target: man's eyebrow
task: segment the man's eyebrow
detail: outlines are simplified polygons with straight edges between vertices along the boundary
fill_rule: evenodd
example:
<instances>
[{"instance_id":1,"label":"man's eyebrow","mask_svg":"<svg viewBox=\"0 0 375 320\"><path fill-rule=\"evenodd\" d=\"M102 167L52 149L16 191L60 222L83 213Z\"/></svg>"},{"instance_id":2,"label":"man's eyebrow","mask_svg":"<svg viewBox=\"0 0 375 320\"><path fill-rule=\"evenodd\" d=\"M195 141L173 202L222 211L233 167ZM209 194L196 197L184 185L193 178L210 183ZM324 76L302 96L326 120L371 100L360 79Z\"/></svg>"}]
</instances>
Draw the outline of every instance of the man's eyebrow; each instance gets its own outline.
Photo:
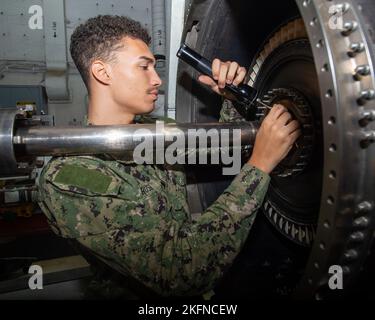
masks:
<instances>
[{"instance_id":1,"label":"man's eyebrow","mask_svg":"<svg viewBox=\"0 0 375 320\"><path fill-rule=\"evenodd\" d=\"M151 63L155 64L156 63L155 59L149 58L151 57L144 56L140 56L139 59L145 60Z\"/></svg>"}]
</instances>

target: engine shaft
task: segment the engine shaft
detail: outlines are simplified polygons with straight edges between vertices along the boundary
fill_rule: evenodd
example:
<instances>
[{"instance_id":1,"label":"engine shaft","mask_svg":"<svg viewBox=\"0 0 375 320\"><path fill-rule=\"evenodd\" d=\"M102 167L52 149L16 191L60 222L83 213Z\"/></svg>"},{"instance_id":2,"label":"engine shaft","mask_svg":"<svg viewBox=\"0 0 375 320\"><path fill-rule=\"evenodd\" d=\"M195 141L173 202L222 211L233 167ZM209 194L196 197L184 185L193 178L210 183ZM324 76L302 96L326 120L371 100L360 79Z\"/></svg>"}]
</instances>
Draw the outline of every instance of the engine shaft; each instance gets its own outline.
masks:
<instances>
[{"instance_id":1,"label":"engine shaft","mask_svg":"<svg viewBox=\"0 0 375 320\"><path fill-rule=\"evenodd\" d=\"M111 155L127 156L141 144L145 150L164 151L175 142L178 147L178 152L193 153L217 151L222 148L243 147L247 146L249 148L253 145L259 126L259 122L227 123L193 123L167 124L160 122L153 124L134 124L114 126L59 127L38 125L19 115L16 109L1 109L0 114L0 151L2 155L0 159L0 177L7 177L27 174L32 168L32 164L37 156L84 155L113 154Z\"/></svg>"},{"instance_id":2,"label":"engine shaft","mask_svg":"<svg viewBox=\"0 0 375 320\"><path fill-rule=\"evenodd\" d=\"M207 147L219 145L222 139L221 133L227 131L229 133L229 145L233 147L233 138L232 133L236 130L241 130L240 136L241 138L240 142L242 146L253 145L258 128L257 122L249 122L247 123L216 123L204 124L200 123L178 124L134 124L118 126L99 126L77 127L44 127L42 126L21 128L17 129L13 139L13 145L22 146L25 155L41 156L54 155L84 155L108 153L111 154L120 154L124 152L132 151L147 138L153 141L152 145L154 149L159 148L158 142L162 142L165 149L174 142L174 138L178 138L183 139L186 148L192 148L192 143L188 144L188 140L194 142L193 148L199 148L200 139L207 139Z\"/></svg>"}]
</instances>

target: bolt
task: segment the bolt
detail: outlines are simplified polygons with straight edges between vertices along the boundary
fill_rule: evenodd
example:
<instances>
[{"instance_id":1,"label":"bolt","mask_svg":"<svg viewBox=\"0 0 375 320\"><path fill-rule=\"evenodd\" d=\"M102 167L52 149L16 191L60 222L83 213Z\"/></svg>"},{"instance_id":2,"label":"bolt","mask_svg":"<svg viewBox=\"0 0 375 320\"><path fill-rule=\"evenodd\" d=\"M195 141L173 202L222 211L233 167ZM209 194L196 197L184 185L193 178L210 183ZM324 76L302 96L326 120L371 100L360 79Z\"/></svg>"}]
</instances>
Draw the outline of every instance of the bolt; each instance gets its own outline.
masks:
<instances>
[{"instance_id":1,"label":"bolt","mask_svg":"<svg viewBox=\"0 0 375 320\"><path fill-rule=\"evenodd\" d=\"M350 6L350 4L348 3L339 3L341 4L337 4L336 7L337 11L343 14L347 12L349 10Z\"/></svg>"},{"instance_id":2,"label":"bolt","mask_svg":"<svg viewBox=\"0 0 375 320\"><path fill-rule=\"evenodd\" d=\"M329 71L329 67L328 64L324 64L324 65L321 69L322 72L326 72Z\"/></svg>"},{"instance_id":3,"label":"bolt","mask_svg":"<svg viewBox=\"0 0 375 320\"><path fill-rule=\"evenodd\" d=\"M357 205L357 208L356 213L366 213L370 212L373 208L373 204L368 201L365 201L361 202L361 203Z\"/></svg>"},{"instance_id":4,"label":"bolt","mask_svg":"<svg viewBox=\"0 0 375 320\"><path fill-rule=\"evenodd\" d=\"M358 258L358 252L355 250L351 249L347 251L344 254L345 259L350 260L354 260Z\"/></svg>"},{"instance_id":5,"label":"bolt","mask_svg":"<svg viewBox=\"0 0 375 320\"><path fill-rule=\"evenodd\" d=\"M363 133L363 138L366 140L373 140L371 141L375 140L375 131L368 131Z\"/></svg>"},{"instance_id":6,"label":"bolt","mask_svg":"<svg viewBox=\"0 0 375 320\"><path fill-rule=\"evenodd\" d=\"M363 90L361 91L359 99L357 101L358 104L361 105L365 104L366 101L369 101L374 99L375 97L375 91L372 89L366 89L368 90Z\"/></svg>"},{"instance_id":7,"label":"bolt","mask_svg":"<svg viewBox=\"0 0 375 320\"><path fill-rule=\"evenodd\" d=\"M322 48L324 45L324 41L323 40L319 40L316 44L317 49L318 48Z\"/></svg>"},{"instance_id":8,"label":"bolt","mask_svg":"<svg viewBox=\"0 0 375 320\"><path fill-rule=\"evenodd\" d=\"M312 27L316 25L317 21L317 19L315 18L311 21L310 22L310 26L312 26Z\"/></svg>"},{"instance_id":9,"label":"bolt","mask_svg":"<svg viewBox=\"0 0 375 320\"><path fill-rule=\"evenodd\" d=\"M348 3L341 3L331 6L329 12L331 16L338 15L336 14L342 15L346 13L349 10L350 6ZM332 11L330 10L333 9Z\"/></svg>"},{"instance_id":10,"label":"bolt","mask_svg":"<svg viewBox=\"0 0 375 320\"><path fill-rule=\"evenodd\" d=\"M361 113L361 119L359 120L359 124L363 127L367 126L369 123L375 120L375 110L366 110Z\"/></svg>"},{"instance_id":11,"label":"bolt","mask_svg":"<svg viewBox=\"0 0 375 320\"><path fill-rule=\"evenodd\" d=\"M366 227L369 225L369 219L365 217L362 217L355 219L353 223L354 226L357 227L365 228Z\"/></svg>"},{"instance_id":12,"label":"bolt","mask_svg":"<svg viewBox=\"0 0 375 320\"><path fill-rule=\"evenodd\" d=\"M351 271L350 267L346 266L343 266L342 271L343 269L343 274L345 275L346 273L346 275L350 273Z\"/></svg>"},{"instance_id":13,"label":"bolt","mask_svg":"<svg viewBox=\"0 0 375 320\"><path fill-rule=\"evenodd\" d=\"M349 46L349 50L348 54L350 57L354 57L355 55L364 51L365 49L364 43L360 42L355 42L357 43L351 43Z\"/></svg>"},{"instance_id":14,"label":"bolt","mask_svg":"<svg viewBox=\"0 0 375 320\"><path fill-rule=\"evenodd\" d=\"M363 118L366 119L370 121L374 121L375 119L375 110L366 110L368 111L364 111L362 114Z\"/></svg>"},{"instance_id":15,"label":"bolt","mask_svg":"<svg viewBox=\"0 0 375 320\"><path fill-rule=\"evenodd\" d=\"M362 133L363 137L363 138L360 142L360 146L364 149L368 148L371 144L375 142L375 131L367 131Z\"/></svg>"},{"instance_id":16,"label":"bolt","mask_svg":"<svg viewBox=\"0 0 375 320\"><path fill-rule=\"evenodd\" d=\"M345 22L343 28L342 35L344 36L348 36L358 28L358 23L356 21L352 21L350 22Z\"/></svg>"},{"instance_id":17,"label":"bolt","mask_svg":"<svg viewBox=\"0 0 375 320\"><path fill-rule=\"evenodd\" d=\"M369 75L371 71L369 65L360 65L356 67L355 72L360 75L365 76Z\"/></svg>"},{"instance_id":18,"label":"bolt","mask_svg":"<svg viewBox=\"0 0 375 320\"><path fill-rule=\"evenodd\" d=\"M367 65L360 65L355 68L355 72L354 76L355 80L360 80L362 76L366 76L370 75L371 71L370 67Z\"/></svg>"},{"instance_id":19,"label":"bolt","mask_svg":"<svg viewBox=\"0 0 375 320\"><path fill-rule=\"evenodd\" d=\"M350 235L350 239L355 242L360 242L364 240L365 236L363 232L357 231L359 232L356 232Z\"/></svg>"}]
</instances>

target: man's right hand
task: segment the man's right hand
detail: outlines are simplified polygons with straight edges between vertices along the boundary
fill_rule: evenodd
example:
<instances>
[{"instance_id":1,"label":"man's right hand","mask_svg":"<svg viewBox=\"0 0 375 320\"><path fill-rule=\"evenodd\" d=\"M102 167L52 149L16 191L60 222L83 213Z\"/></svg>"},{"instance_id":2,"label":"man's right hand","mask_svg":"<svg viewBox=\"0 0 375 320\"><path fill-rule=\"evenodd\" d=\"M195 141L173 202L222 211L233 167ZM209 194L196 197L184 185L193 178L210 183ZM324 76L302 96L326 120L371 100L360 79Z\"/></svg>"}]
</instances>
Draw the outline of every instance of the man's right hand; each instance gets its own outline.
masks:
<instances>
[{"instance_id":1,"label":"man's right hand","mask_svg":"<svg viewBox=\"0 0 375 320\"><path fill-rule=\"evenodd\" d=\"M293 120L291 115L283 105L275 104L263 121L257 135L254 146L252 155L248 163L249 164L254 166L268 174L286 157L296 140L301 134L299 123L295 120Z\"/></svg>"}]
</instances>

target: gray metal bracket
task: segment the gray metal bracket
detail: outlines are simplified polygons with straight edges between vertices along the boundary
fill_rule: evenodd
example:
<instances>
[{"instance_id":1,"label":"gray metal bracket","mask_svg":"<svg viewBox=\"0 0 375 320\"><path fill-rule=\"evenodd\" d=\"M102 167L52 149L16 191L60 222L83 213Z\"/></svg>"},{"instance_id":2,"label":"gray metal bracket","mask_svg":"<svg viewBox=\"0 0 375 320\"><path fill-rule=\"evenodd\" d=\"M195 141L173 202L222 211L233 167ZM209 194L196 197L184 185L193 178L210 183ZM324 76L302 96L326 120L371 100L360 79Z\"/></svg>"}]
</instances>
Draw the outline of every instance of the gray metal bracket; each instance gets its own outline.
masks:
<instances>
[{"instance_id":1,"label":"gray metal bracket","mask_svg":"<svg viewBox=\"0 0 375 320\"><path fill-rule=\"evenodd\" d=\"M66 101L70 99L68 84L68 73L66 39L65 16L65 1L57 0L44 1L44 21L45 43L46 65L47 69L45 81L47 94L49 100Z\"/></svg>"}]
</instances>

